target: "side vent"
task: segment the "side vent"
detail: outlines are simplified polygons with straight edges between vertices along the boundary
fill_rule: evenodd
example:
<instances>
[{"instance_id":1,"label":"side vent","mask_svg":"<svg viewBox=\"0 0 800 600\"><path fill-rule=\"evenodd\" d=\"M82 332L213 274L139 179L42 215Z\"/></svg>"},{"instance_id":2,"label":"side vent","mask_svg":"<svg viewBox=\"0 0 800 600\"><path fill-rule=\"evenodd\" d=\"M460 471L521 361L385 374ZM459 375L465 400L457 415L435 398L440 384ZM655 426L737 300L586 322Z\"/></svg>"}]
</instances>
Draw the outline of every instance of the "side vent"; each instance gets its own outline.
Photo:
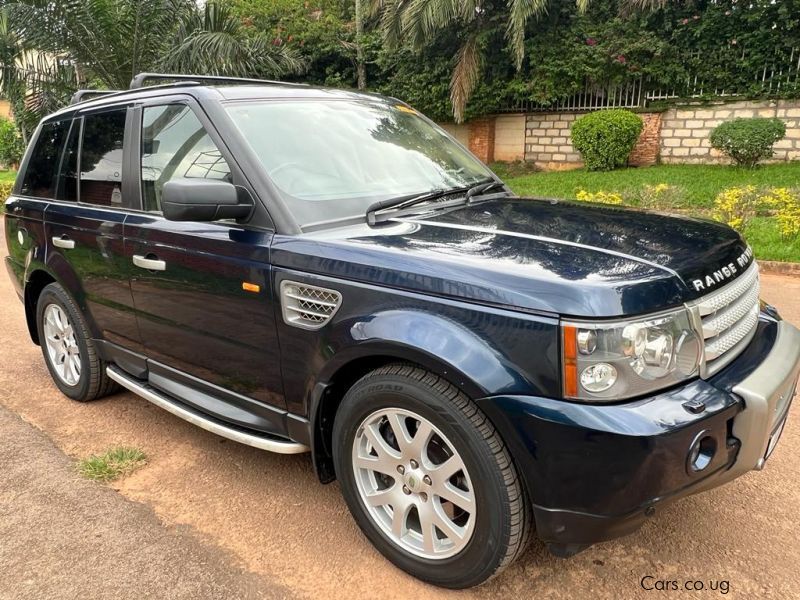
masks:
<instances>
[{"instance_id":1,"label":"side vent","mask_svg":"<svg viewBox=\"0 0 800 600\"><path fill-rule=\"evenodd\" d=\"M342 298L340 293L334 290L287 280L283 280L280 286L283 319L287 324L305 329L314 330L321 328L331 319L341 305Z\"/></svg>"}]
</instances>

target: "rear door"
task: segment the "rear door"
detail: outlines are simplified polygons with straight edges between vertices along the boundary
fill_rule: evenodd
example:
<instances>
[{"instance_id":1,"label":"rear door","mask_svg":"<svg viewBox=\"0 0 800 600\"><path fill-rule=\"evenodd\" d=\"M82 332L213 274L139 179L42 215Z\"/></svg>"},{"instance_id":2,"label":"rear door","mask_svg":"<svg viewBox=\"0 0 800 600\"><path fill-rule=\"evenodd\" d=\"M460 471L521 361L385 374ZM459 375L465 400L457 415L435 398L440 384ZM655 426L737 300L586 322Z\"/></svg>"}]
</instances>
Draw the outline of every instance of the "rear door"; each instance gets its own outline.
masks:
<instances>
[{"instance_id":1,"label":"rear door","mask_svg":"<svg viewBox=\"0 0 800 600\"><path fill-rule=\"evenodd\" d=\"M141 190L144 212L130 215L125 226L127 259L135 269L131 282L141 335L148 360L150 383L228 421L254 429L276 432L283 431L284 406L275 321L270 286L269 246L274 232L269 228L243 226L231 221L205 222L170 222L161 215L161 191L165 183L176 178L210 178L233 182L242 194L249 194L247 184L203 112L191 100L159 101L142 105L139 133Z\"/></svg>"},{"instance_id":2,"label":"rear door","mask_svg":"<svg viewBox=\"0 0 800 600\"><path fill-rule=\"evenodd\" d=\"M71 116L63 119L41 123L32 145L21 168L15 192L8 200L5 207L5 233L8 250L6 264L20 297L24 292L26 269L31 263L44 263L47 246L44 229L44 214L50 202L59 197L59 184L58 171L70 131L72 121Z\"/></svg>"},{"instance_id":3,"label":"rear door","mask_svg":"<svg viewBox=\"0 0 800 600\"><path fill-rule=\"evenodd\" d=\"M65 274L70 280L64 282L88 317L95 337L137 352L141 349L129 283L130 268L123 251L123 222L133 199L129 191L122 186L125 168L123 153L126 124L130 118L128 106L117 106L80 115L73 119L58 185L57 201L51 202L45 214L45 232L48 245L48 264L55 272Z\"/></svg>"}]
</instances>

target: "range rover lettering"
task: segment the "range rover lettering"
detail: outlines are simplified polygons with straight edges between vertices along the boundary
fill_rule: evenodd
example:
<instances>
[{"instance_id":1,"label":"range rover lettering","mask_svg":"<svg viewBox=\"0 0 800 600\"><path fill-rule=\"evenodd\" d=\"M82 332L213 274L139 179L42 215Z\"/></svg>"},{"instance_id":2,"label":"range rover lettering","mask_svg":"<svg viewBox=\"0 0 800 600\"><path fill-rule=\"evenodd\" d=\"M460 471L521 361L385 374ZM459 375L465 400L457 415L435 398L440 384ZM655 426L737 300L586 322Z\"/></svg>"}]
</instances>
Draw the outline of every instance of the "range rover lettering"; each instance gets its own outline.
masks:
<instances>
[{"instance_id":1,"label":"range rover lettering","mask_svg":"<svg viewBox=\"0 0 800 600\"><path fill-rule=\"evenodd\" d=\"M472 587L493 577L520 555L533 532L554 554L568 558L592 544L631 533L669 503L763 467L779 440L800 370L800 333L759 299L759 268L746 241L724 224L608 206L515 196L499 178L442 130L399 99L268 81L142 74L127 91L80 94L71 105L43 119L31 141L6 210L7 267L25 310L28 327L59 390L77 402L98 399L122 387L207 431L278 454L309 452L321 483L338 480L348 507L367 538L394 564L430 584L453 588Z\"/></svg>"}]
</instances>

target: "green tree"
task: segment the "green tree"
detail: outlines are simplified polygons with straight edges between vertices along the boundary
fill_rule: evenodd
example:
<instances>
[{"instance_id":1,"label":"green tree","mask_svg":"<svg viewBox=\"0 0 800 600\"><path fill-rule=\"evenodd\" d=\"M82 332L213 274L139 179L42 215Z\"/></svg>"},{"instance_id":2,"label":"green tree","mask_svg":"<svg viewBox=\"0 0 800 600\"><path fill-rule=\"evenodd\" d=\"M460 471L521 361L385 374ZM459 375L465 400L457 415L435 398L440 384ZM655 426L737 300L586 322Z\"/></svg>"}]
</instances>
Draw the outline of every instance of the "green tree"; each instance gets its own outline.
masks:
<instances>
[{"instance_id":1,"label":"green tree","mask_svg":"<svg viewBox=\"0 0 800 600\"><path fill-rule=\"evenodd\" d=\"M274 39L263 31L245 33L242 21L236 17L229 6L222 2L209 2L202 11L197 10L187 11L173 37L172 46L160 62L167 70L176 72L249 77L275 77L302 70L303 64L294 51L281 44L274 43Z\"/></svg>"},{"instance_id":2,"label":"green tree","mask_svg":"<svg viewBox=\"0 0 800 600\"><path fill-rule=\"evenodd\" d=\"M540 30L551 11L556 12L565 3L559 0L372 0L372 12L379 16L382 33L388 47L397 48L404 44L417 51L437 41L441 36L454 33L458 38L453 50L454 59L449 84L453 114L457 121L463 120L466 115L467 102L481 83L482 76L502 64L486 59L505 40L510 59L518 72L523 71L526 55L526 39L531 32L531 22L535 21ZM669 2L666 0L624 0L619 6L625 13L658 9ZM592 0L569 0L575 13L584 14Z\"/></svg>"},{"instance_id":3,"label":"green tree","mask_svg":"<svg viewBox=\"0 0 800 600\"><path fill-rule=\"evenodd\" d=\"M191 0L5 0L11 29L23 45L49 55L67 57L76 64L84 79L112 89L126 89L133 76L140 72L174 67L189 73L207 73L232 75L277 76L300 69L301 62L281 48L272 47L263 36L250 38L244 35L241 24L222 3L211 1L202 6Z\"/></svg>"},{"instance_id":4,"label":"green tree","mask_svg":"<svg viewBox=\"0 0 800 600\"><path fill-rule=\"evenodd\" d=\"M73 64L56 56L44 56L24 44L11 26L6 9L1 9L0 14L0 94L9 101L15 123L21 135L23 144L27 144L30 135L42 117L64 105L76 88L76 72Z\"/></svg>"}]
</instances>

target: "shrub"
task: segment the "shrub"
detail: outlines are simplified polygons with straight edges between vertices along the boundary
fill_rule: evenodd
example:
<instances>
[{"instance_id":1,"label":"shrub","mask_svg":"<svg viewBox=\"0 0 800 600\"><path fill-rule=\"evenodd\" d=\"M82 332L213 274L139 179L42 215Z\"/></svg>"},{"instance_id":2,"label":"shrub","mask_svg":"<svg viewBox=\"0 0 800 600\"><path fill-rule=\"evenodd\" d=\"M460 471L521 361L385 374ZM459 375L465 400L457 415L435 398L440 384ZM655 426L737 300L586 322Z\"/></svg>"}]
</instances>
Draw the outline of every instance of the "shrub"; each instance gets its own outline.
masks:
<instances>
[{"instance_id":1,"label":"shrub","mask_svg":"<svg viewBox=\"0 0 800 600\"><path fill-rule=\"evenodd\" d=\"M741 187L733 187L725 189L717 195L714 201L714 208L713 215L715 219L725 222L731 227L740 232L744 231L752 218L756 216L760 203L760 196L755 186L749 185Z\"/></svg>"},{"instance_id":2,"label":"shrub","mask_svg":"<svg viewBox=\"0 0 800 600\"><path fill-rule=\"evenodd\" d=\"M20 135L16 126L10 120L0 117L0 163L6 166L9 166L18 164L24 152L24 146Z\"/></svg>"},{"instance_id":3,"label":"shrub","mask_svg":"<svg viewBox=\"0 0 800 600\"><path fill-rule=\"evenodd\" d=\"M729 156L738 164L745 167L752 168L760 161L773 156L773 145L785 136L786 130L785 124L778 118L737 118L719 125L710 134L711 145Z\"/></svg>"},{"instance_id":4,"label":"shrub","mask_svg":"<svg viewBox=\"0 0 800 600\"><path fill-rule=\"evenodd\" d=\"M6 182L0 181L0 214L4 213L5 209L5 202L11 194L13 188L14 182Z\"/></svg>"},{"instance_id":5,"label":"shrub","mask_svg":"<svg viewBox=\"0 0 800 600\"><path fill-rule=\"evenodd\" d=\"M622 205L624 200L621 194L614 192L596 191L598 192L591 192L581 189L576 192L576 199L580 201L614 205Z\"/></svg>"},{"instance_id":6,"label":"shrub","mask_svg":"<svg viewBox=\"0 0 800 600\"><path fill-rule=\"evenodd\" d=\"M581 155L587 169L591 171L607 171L624 165L638 138L644 124L639 116L627 110L614 109L590 113L577 119L572 126L571 133L573 146Z\"/></svg>"},{"instance_id":7,"label":"shrub","mask_svg":"<svg viewBox=\"0 0 800 600\"><path fill-rule=\"evenodd\" d=\"M785 238L792 238L800 234L800 193L796 190L785 188L772 188L769 192L763 195L760 199L761 203L766 207L773 208L776 212L775 216L781 236Z\"/></svg>"},{"instance_id":8,"label":"shrub","mask_svg":"<svg viewBox=\"0 0 800 600\"><path fill-rule=\"evenodd\" d=\"M677 186L664 183L660 183L653 185L645 184L638 192L636 196L640 207L650 209L670 209L678 207L684 204L685 200L685 194L683 189Z\"/></svg>"}]
</instances>

